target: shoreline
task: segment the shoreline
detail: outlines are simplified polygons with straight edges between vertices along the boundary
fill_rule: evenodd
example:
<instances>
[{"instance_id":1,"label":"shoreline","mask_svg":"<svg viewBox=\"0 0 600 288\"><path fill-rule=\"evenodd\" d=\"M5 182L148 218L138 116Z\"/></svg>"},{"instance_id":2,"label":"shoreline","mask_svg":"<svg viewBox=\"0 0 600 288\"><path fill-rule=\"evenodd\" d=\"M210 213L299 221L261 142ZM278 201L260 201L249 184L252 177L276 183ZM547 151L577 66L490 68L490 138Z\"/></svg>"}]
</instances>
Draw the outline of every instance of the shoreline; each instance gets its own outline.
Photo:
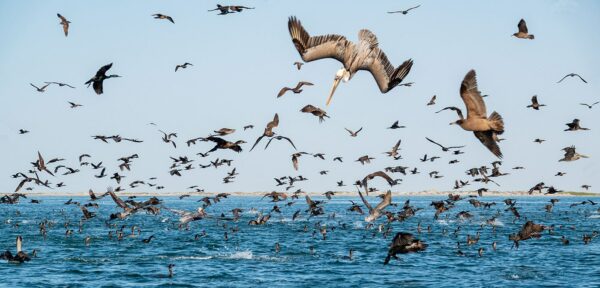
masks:
<instances>
[{"instance_id":1,"label":"shoreline","mask_svg":"<svg viewBox=\"0 0 600 288\"><path fill-rule=\"evenodd\" d=\"M144 192L140 191L132 192L122 191L124 192L117 192L117 195L124 196L130 196L147 197L151 196L164 197L177 197L182 195L199 196L214 196L220 193L227 193L235 197L261 197L265 194L270 192L263 191L249 192ZM489 191L483 193L483 197L576 197L600 197L600 193L575 191L563 192L552 194L534 193L529 196L528 191ZM407 197L405 196L418 197L446 196L449 194L457 194L463 196L477 196L477 191L430 191L410 192L392 191L392 196L397 197ZM63 192L41 191L39 192L32 192L22 193L29 197L89 197L88 192ZM334 191L336 196L354 196L358 197L357 191ZM323 196L324 192L302 192L312 197L315 196ZM372 192L368 196L375 196L382 193L382 191ZM11 192L7 193L3 192L0 196L14 194ZM94 191L96 195L104 193L103 191ZM284 192L290 197L294 192Z\"/></svg>"}]
</instances>

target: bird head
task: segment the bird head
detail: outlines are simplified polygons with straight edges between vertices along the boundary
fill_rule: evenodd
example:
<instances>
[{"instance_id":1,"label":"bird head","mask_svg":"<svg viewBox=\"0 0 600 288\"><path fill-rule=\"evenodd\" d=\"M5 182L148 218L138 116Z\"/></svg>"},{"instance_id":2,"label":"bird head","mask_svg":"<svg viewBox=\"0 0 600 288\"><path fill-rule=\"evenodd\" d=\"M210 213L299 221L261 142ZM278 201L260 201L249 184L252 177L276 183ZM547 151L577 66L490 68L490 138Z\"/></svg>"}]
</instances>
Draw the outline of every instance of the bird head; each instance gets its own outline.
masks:
<instances>
[{"instance_id":1,"label":"bird head","mask_svg":"<svg viewBox=\"0 0 600 288\"><path fill-rule=\"evenodd\" d=\"M238 145L248 143L243 140L238 140L240 141L237 141L234 143Z\"/></svg>"},{"instance_id":2,"label":"bird head","mask_svg":"<svg viewBox=\"0 0 600 288\"><path fill-rule=\"evenodd\" d=\"M465 121L462 119L460 119L454 122L449 123L449 125L463 125L461 124Z\"/></svg>"},{"instance_id":3,"label":"bird head","mask_svg":"<svg viewBox=\"0 0 600 288\"><path fill-rule=\"evenodd\" d=\"M336 76L335 76L333 85L331 89L329 97L327 98L326 105L328 106L336 89L340 82L340 81L347 82L351 79L351 74L347 69L343 68L342 68L336 72Z\"/></svg>"}]
</instances>

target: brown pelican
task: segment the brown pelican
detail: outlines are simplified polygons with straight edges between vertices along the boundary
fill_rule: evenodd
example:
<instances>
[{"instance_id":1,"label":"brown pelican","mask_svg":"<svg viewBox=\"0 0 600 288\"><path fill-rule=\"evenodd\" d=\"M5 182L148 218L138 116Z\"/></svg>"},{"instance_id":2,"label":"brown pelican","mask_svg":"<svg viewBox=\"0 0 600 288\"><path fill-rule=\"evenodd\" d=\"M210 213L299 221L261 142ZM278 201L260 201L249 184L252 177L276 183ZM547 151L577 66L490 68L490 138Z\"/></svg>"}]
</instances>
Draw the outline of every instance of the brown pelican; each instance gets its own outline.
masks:
<instances>
[{"instance_id":1,"label":"brown pelican","mask_svg":"<svg viewBox=\"0 0 600 288\"><path fill-rule=\"evenodd\" d=\"M392 14L396 13L400 13L404 15L405 15L410 11L414 9L418 8L422 5L418 5L413 7L412 7L405 10L391 11L390 11L386 13Z\"/></svg>"},{"instance_id":2,"label":"brown pelican","mask_svg":"<svg viewBox=\"0 0 600 288\"><path fill-rule=\"evenodd\" d=\"M384 265L388 264L392 257L398 259L395 254L404 254L408 253L421 251L425 250L428 245L420 240L415 238L411 233L399 232L395 236L391 243L390 248L386 257L384 261Z\"/></svg>"},{"instance_id":3,"label":"brown pelican","mask_svg":"<svg viewBox=\"0 0 600 288\"><path fill-rule=\"evenodd\" d=\"M358 191L360 197L364 204L368 209L369 213L369 215L365 217L365 221L370 223L374 221L380 217L383 213L383 209L384 209L391 204L392 198L391 191L388 190L388 191L384 196L380 203L374 208L373 208L369 203L364 197L360 191Z\"/></svg>"},{"instance_id":4,"label":"brown pelican","mask_svg":"<svg viewBox=\"0 0 600 288\"><path fill-rule=\"evenodd\" d=\"M570 73L566 75L562 78L562 79L557 82L557 83L561 83L562 81L568 77L577 77L582 81L587 84L587 81L582 78L579 74L574 73Z\"/></svg>"},{"instance_id":5,"label":"brown pelican","mask_svg":"<svg viewBox=\"0 0 600 288\"><path fill-rule=\"evenodd\" d=\"M566 147L561 150L565 151L564 158L560 159L559 162L565 161L566 162L578 160L582 158L589 158L588 156L577 153L576 150L575 146L569 146L571 147Z\"/></svg>"},{"instance_id":6,"label":"brown pelican","mask_svg":"<svg viewBox=\"0 0 600 288\"><path fill-rule=\"evenodd\" d=\"M121 76L115 74L106 76L106 72L112 67L113 63L111 63L102 67L97 71L96 75L86 82L84 83L89 86L90 85L92 85L94 90L98 95L103 94L103 81L110 78L117 77L121 77Z\"/></svg>"},{"instance_id":7,"label":"brown pelican","mask_svg":"<svg viewBox=\"0 0 600 288\"><path fill-rule=\"evenodd\" d=\"M63 26L63 30L66 38L68 35L69 24L72 23L69 21L63 16L59 13L57 13L57 17L62 21L58 24L60 24Z\"/></svg>"},{"instance_id":8,"label":"brown pelican","mask_svg":"<svg viewBox=\"0 0 600 288\"><path fill-rule=\"evenodd\" d=\"M528 29L526 23L524 19L521 19L518 24L518 32L513 34L513 36L523 39L529 39L533 40L535 38L534 35L530 34L528 34Z\"/></svg>"},{"instance_id":9,"label":"brown pelican","mask_svg":"<svg viewBox=\"0 0 600 288\"><path fill-rule=\"evenodd\" d=\"M174 21L172 17L166 15L160 14L153 14L154 19L166 19L172 23L174 24Z\"/></svg>"},{"instance_id":10,"label":"brown pelican","mask_svg":"<svg viewBox=\"0 0 600 288\"><path fill-rule=\"evenodd\" d=\"M320 123L323 122L325 117L330 118L327 114L327 112L319 108L309 104L302 108L300 111L304 113L310 113L314 115L315 116L319 117L319 121Z\"/></svg>"},{"instance_id":11,"label":"brown pelican","mask_svg":"<svg viewBox=\"0 0 600 288\"><path fill-rule=\"evenodd\" d=\"M301 24L299 20L292 16L288 22L288 28L293 42L302 59L306 62L327 58L333 58L343 63L344 67L337 72L334 81L330 94L325 104L329 105L333 95L340 81L348 82L358 70L367 70L372 74L376 81L381 92L386 93L402 82L409 72L413 63L410 58L397 68L394 68L383 51L378 46L378 41L375 35L371 31L364 29L359 31L358 35L359 41L357 44L347 40L344 36L333 34L311 37Z\"/></svg>"},{"instance_id":12,"label":"brown pelican","mask_svg":"<svg viewBox=\"0 0 600 288\"><path fill-rule=\"evenodd\" d=\"M488 148L497 157L502 158L502 154L497 143L498 139L497 135L504 133L504 123L502 117L496 111L492 112L488 118L485 103L477 86L476 74L474 70L470 70L463 79L460 90L461 97L467 108L467 118L465 119L460 109L455 107L447 107L437 112L450 109L457 112L460 119L450 124L456 124L465 130L474 132L474 134L482 144Z\"/></svg>"}]
</instances>

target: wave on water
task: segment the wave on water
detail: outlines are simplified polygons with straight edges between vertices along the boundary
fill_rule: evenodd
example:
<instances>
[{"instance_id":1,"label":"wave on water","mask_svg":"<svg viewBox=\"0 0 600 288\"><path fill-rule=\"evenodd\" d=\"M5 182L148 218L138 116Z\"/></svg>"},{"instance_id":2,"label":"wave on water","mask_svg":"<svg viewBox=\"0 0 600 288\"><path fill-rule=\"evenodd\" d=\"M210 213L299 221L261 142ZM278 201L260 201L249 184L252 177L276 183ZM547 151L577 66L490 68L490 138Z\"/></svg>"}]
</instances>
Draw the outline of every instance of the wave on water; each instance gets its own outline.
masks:
<instances>
[{"instance_id":1,"label":"wave on water","mask_svg":"<svg viewBox=\"0 0 600 288\"><path fill-rule=\"evenodd\" d=\"M235 252L227 256L226 258L231 259L242 259L249 260L253 258L253 254L252 251L246 250L248 251L241 251Z\"/></svg>"},{"instance_id":2,"label":"wave on water","mask_svg":"<svg viewBox=\"0 0 600 288\"><path fill-rule=\"evenodd\" d=\"M600 214L594 214L596 215L592 215L588 216L588 218L595 219L600 218Z\"/></svg>"},{"instance_id":3,"label":"wave on water","mask_svg":"<svg viewBox=\"0 0 600 288\"><path fill-rule=\"evenodd\" d=\"M482 222L480 222L480 225L487 225L498 226L503 227L504 225L504 224L500 219L496 218L491 222L486 222L488 221Z\"/></svg>"}]
</instances>

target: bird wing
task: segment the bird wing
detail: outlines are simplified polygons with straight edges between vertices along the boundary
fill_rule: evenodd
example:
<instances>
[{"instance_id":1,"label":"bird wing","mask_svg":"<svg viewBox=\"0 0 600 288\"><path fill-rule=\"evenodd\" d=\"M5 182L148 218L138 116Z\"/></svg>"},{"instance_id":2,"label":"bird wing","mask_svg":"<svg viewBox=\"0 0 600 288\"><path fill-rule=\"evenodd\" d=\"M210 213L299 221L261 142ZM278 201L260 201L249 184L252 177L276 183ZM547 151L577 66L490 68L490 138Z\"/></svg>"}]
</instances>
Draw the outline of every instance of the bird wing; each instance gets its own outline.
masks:
<instances>
[{"instance_id":1,"label":"bird wing","mask_svg":"<svg viewBox=\"0 0 600 288\"><path fill-rule=\"evenodd\" d=\"M258 137L256 141L250 150L251 152L255 147L260 141L264 136L265 138L265 135L261 135L263 136Z\"/></svg>"},{"instance_id":2,"label":"bird wing","mask_svg":"<svg viewBox=\"0 0 600 288\"><path fill-rule=\"evenodd\" d=\"M314 84L310 82L304 81L300 81L295 88L298 89L299 89L303 86L305 85L308 86L313 86Z\"/></svg>"},{"instance_id":3,"label":"bird wing","mask_svg":"<svg viewBox=\"0 0 600 288\"><path fill-rule=\"evenodd\" d=\"M388 191L385 195L382 200L375 208L375 210L379 210L380 211L384 209L391 204L392 197L391 192L392 191Z\"/></svg>"},{"instance_id":4,"label":"bird wing","mask_svg":"<svg viewBox=\"0 0 600 288\"><path fill-rule=\"evenodd\" d=\"M128 209L130 207L121 199L111 190L108 191L108 192L111 197L116 204L120 207L124 209Z\"/></svg>"},{"instance_id":5,"label":"bird wing","mask_svg":"<svg viewBox=\"0 0 600 288\"><path fill-rule=\"evenodd\" d=\"M398 141L395 145L394 145L392 149L393 151L397 151L398 150L401 143L401 139L399 140Z\"/></svg>"},{"instance_id":6,"label":"bird wing","mask_svg":"<svg viewBox=\"0 0 600 288\"><path fill-rule=\"evenodd\" d=\"M436 113L440 113L441 111L448 110L448 109L457 112L458 116L462 119L464 119L464 117L461 110L459 108L451 106L452 107L446 107L436 112Z\"/></svg>"},{"instance_id":7,"label":"bird wing","mask_svg":"<svg viewBox=\"0 0 600 288\"><path fill-rule=\"evenodd\" d=\"M92 85L94 90L98 95L103 94L103 81L93 81L93 85Z\"/></svg>"},{"instance_id":8,"label":"bird wing","mask_svg":"<svg viewBox=\"0 0 600 288\"><path fill-rule=\"evenodd\" d=\"M539 104L537 99L537 95L533 95L531 100L532 104Z\"/></svg>"},{"instance_id":9,"label":"bird wing","mask_svg":"<svg viewBox=\"0 0 600 288\"><path fill-rule=\"evenodd\" d=\"M524 19L521 19L518 24L518 26L519 32L526 33L528 33L528 29L526 23Z\"/></svg>"},{"instance_id":10,"label":"bird wing","mask_svg":"<svg viewBox=\"0 0 600 288\"><path fill-rule=\"evenodd\" d=\"M367 207L369 211L372 211L373 209L371 205L369 203L364 197L360 191L358 191L358 193L361 199L365 205Z\"/></svg>"},{"instance_id":11,"label":"bird wing","mask_svg":"<svg viewBox=\"0 0 600 288\"><path fill-rule=\"evenodd\" d=\"M467 118L486 118L487 116L486 107L480 92L478 89L477 84L476 74L475 70L470 70L466 75L461 85L460 92L462 98L467 108Z\"/></svg>"},{"instance_id":12,"label":"bird wing","mask_svg":"<svg viewBox=\"0 0 600 288\"><path fill-rule=\"evenodd\" d=\"M433 143L442 148L446 148L444 146L432 140L427 137L426 138L429 142Z\"/></svg>"},{"instance_id":13,"label":"bird wing","mask_svg":"<svg viewBox=\"0 0 600 288\"><path fill-rule=\"evenodd\" d=\"M354 49L353 44L347 40L344 36L332 34L311 37L298 20L293 16L289 18L288 25L288 29L293 42L302 59L306 62L327 58L333 58L341 62L346 66L345 59L345 54L349 48Z\"/></svg>"},{"instance_id":14,"label":"bird wing","mask_svg":"<svg viewBox=\"0 0 600 288\"><path fill-rule=\"evenodd\" d=\"M557 82L557 83L561 83L565 78L569 77L569 74L566 75Z\"/></svg>"},{"instance_id":15,"label":"bird wing","mask_svg":"<svg viewBox=\"0 0 600 288\"><path fill-rule=\"evenodd\" d=\"M168 16L166 16L167 19L174 24L175 23L172 17Z\"/></svg>"},{"instance_id":16,"label":"bird wing","mask_svg":"<svg viewBox=\"0 0 600 288\"><path fill-rule=\"evenodd\" d=\"M287 140L294 148L296 151L297 149L296 147L290 138L283 136L279 136L279 138Z\"/></svg>"},{"instance_id":17,"label":"bird wing","mask_svg":"<svg viewBox=\"0 0 600 288\"><path fill-rule=\"evenodd\" d=\"M374 78L381 92L385 93L391 90L396 86L401 83L411 70L413 63L412 59L407 60L396 69L389 61L385 53L378 47L374 47L366 58L356 70L365 70L370 72ZM377 45L375 36L370 31L364 34L371 35L368 41L375 41L370 45ZM369 30L360 30L364 32Z\"/></svg>"},{"instance_id":18,"label":"bird wing","mask_svg":"<svg viewBox=\"0 0 600 288\"><path fill-rule=\"evenodd\" d=\"M474 131L474 134L480 142L490 150L493 154L499 158L502 158L502 154L498 145L494 139L494 132L490 130L488 131Z\"/></svg>"},{"instance_id":19,"label":"bird wing","mask_svg":"<svg viewBox=\"0 0 600 288\"><path fill-rule=\"evenodd\" d=\"M293 90L287 87L282 87L284 88L280 88L282 89L278 92L277 97L278 98L284 95L287 91L291 90Z\"/></svg>"},{"instance_id":20,"label":"bird wing","mask_svg":"<svg viewBox=\"0 0 600 288\"><path fill-rule=\"evenodd\" d=\"M96 77L100 77L104 75L105 75L106 72L112 67L113 63L109 63L111 64L108 64L102 67L97 71L96 76Z\"/></svg>"},{"instance_id":21,"label":"bird wing","mask_svg":"<svg viewBox=\"0 0 600 288\"><path fill-rule=\"evenodd\" d=\"M296 171L298 170L298 158L295 156L292 157L293 166Z\"/></svg>"},{"instance_id":22,"label":"bird wing","mask_svg":"<svg viewBox=\"0 0 600 288\"><path fill-rule=\"evenodd\" d=\"M279 118L277 113L276 113L272 121L267 124L267 129L270 131L272 131L272 129L278 126L279 122Z\"/></svg>"},{"instance_id":23,"label":"bird wing","mask_svg":"<svg viewBox=\"0 0 600 288\"><path fill-rule=\"evenodd\" d=\"M585 83L587 84L587 81L582 78L579 74L575 74L575 76L576 76Z\"/></svg>"},{"instance_id":24,"label":"bird wing","mask_svg":"<svg viewBox=\"0 0 600 288\"><path fill-rule=\"evenodd\" d=\"M301 112L308 113L312 113L319 110L320 109L312 105L309 104L307 105L300 110Z\"/></svg>"}]
</instances>

